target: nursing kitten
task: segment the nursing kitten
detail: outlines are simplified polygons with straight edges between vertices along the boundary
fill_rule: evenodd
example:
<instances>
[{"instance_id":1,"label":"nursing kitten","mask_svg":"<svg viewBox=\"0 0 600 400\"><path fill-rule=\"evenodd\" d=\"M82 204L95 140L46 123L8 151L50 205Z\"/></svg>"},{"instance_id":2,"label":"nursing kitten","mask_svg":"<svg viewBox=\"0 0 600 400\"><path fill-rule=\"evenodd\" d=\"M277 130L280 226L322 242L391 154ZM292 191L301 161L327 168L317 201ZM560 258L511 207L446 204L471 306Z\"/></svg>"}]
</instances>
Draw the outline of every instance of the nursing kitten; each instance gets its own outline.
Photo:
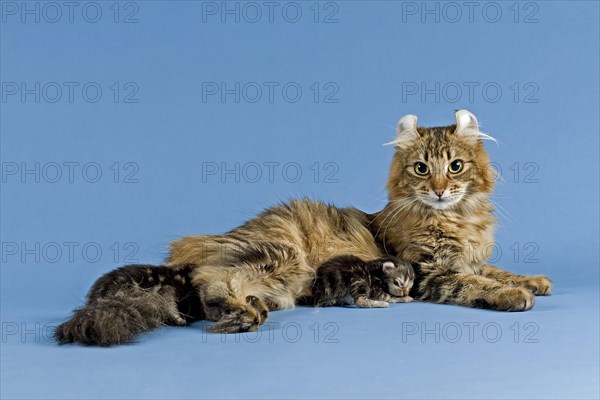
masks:
<instances>
[{"instance_id":1,"label":"nursing kitten","mask_svg":"<svg viewBox=\"0 0 600 400\"><path fill-rule=\"evenodd\" d=\"M409 302L413 300L408 294L413 285L415 275L412 266L408 263L391 256L369 261L365 261L355 256L346 255L333 258L322 265L317 271L309 303L316 306L349 305L353 304L360 308L389 307L390 302Z\"/></svg>"},{"instance_id":2,"label":"nursing kitten","mask_svg":"<svg viewBox=\"0 0 600 400\"><path fill-rule=\"evenodd\" d=\"M128 265L112 271L97 280L87 295L87 304L75 311L72 318L59 326L55 332L55 336L60 344L76 341L85 344L106 345L131 342L136 334L164 325L184 325L188 322L203 318L197 291L191 284L190 276L193 266L184 266L176 268L146 265Z\"/></svg>"}]
</instances>

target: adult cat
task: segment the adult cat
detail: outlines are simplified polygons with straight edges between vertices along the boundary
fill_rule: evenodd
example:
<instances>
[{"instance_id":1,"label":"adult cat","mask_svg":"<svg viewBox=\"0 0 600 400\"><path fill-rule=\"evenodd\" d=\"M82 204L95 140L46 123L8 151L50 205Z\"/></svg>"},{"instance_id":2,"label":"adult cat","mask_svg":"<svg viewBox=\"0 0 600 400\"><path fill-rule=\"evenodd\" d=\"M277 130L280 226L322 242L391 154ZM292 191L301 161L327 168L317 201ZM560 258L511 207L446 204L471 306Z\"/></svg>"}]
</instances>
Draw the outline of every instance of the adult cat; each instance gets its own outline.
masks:
<instances>
[{"instance_id":1,"label":"adult cat","mask_svg":"<svg viewBox=\"0 0 600 400\"><path fill-rule=\"evenodd\" d=\"M392 251L403 259L417 263L414 297L423 301L454 304L505 311L522 311L530 309L534 303L534 295L550 295L552 287L550 280L543 276L522 276L503 271L485 263L491 254L494 242L493 234L495 218L489 197L493 187L488 157L481 140L493 138L480 132L476 117L465 109L456 112L456 125L434 128L416 127L417 117L409 115L404 117L398 123L396 139L392 142L396 147L387 184L389 203L383 210L373 216L374 235L386 250Z\"/></svg>"},{"instance_id":2,"label":"adult cat","mask_svg":"<svg viewBox=\"0 0 600 400\"><path fill-rule=\"evenodd\" d=\"M382 211L370 215L353 208L338 208L315 201L297 200L271 208L239 227L222 235L188 236L172 243L167 265L175 267L186 265L196 265L190 273L192 283L197 289L206 319L216 321L211 331L231 333L256 330L265 319L257 310L291 308L299 298L309 295L317 268L327 260L340 255L353 255L370 261L391 253L416 264L416 280L410 295L418 300L454 304L505 311L524 311L534 305L534 295L549 295L552 283L544 276L525 277L506 272L485 264L493 244L494 219L489 196L494 185L489 173L489 160L481 140L490 137L480 132L475 116L466 110L456 112L456 125L436 128L417 127L417 117L409 115L402 118L397 125L397 138L392 142L396 147L387 185L390 201ZM95 320L73 321L80 315L89 315L81 312L57 329L57 337L80 343L78 329L94 330ZM122 335L106 339L101 343L120 343L130 340L132 335Z\"/></svg>"}]
</instances>

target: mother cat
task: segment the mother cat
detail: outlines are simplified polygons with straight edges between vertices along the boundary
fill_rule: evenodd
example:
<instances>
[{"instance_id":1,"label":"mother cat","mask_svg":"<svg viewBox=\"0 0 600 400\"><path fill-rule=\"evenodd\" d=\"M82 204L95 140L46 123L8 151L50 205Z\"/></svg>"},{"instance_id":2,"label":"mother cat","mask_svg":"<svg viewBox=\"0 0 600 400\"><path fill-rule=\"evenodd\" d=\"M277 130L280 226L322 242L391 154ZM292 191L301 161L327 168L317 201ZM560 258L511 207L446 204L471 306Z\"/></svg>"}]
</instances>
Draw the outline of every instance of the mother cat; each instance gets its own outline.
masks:
<instances>
[{"instance_id":1,"label":"mother cat","mask_svg":"<svg viewBox=\"0 0 600 400\"><path fill-rule=\"evenodd\" d=\"M316 268L328 259L339 255L350 254L369 260L378 258L389 252L416 264L417 279L410 296L422 301L453 304L504 311L525 311L534 305L534 295L550 295L552 286L550 280L543 276L527 277L506 272L485 263L493 247L494 216L489 196L493 188L493 180L489 173L489 159L481 141L490 137L480 132L475 116L466 110L456 112L456 125L431 128L417 127L417 117L408 114L398 122L396 139L392 143L396 147L387 184L389 202L382 211L370 215L353 208L342 209L309 200L294 200L267 210L238 228L222 235L189 236L172 243L167 266L195 265L189 277L199 294L205 318L216 322L211 331L232 333L256 330L264 320L265 310L292 308L298 299L310 293ZM96 297L57 330L58 341L90 343L89 337L98 337L101 321L108 321ZM100 337L101 345L130 341L133 332L128 326L115 327L115 337ZM93 300L95 312L83 313ZM120 293L123 303L127 302L127 290ZM118 312L113 305L110 313Z\"/></svg>"}]
</instances>

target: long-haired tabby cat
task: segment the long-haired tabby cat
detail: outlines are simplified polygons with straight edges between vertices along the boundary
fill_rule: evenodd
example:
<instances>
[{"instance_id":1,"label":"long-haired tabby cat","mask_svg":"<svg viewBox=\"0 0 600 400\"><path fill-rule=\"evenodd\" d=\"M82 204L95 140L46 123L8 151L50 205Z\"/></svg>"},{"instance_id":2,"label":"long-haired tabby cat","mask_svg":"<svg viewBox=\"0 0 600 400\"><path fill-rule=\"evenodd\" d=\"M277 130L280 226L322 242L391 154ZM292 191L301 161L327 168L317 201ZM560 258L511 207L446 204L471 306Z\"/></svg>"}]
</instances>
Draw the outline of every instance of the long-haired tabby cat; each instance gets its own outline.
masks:
<instances>
[{"instance_id":1,"label":"long-haired tabby cat","mask_svg":"<svg viewBox=\"0 0 600 400\"><path fill-rule=\"evenodd\" d=\"M549 295L552 287L550 280L543 276L526 277L503 271L486 263L493 241L494 219L489 198L493 185L488 166L489 162L482 140L490 137L480 132L476 117L466 110L456 112L456 125L431 128L417 127L417 118L409 114L398 122L395 150L387 185L389 201L383 210L374 214L367 214L354 208L340 208L309 200L295 200L269 209L236 229L221 235L204 235L183 237L172 244L167 264L174 268L190 264L196 266L190 271L191 283L198 292L204 317L215 322L211 330L217 332L240 332L256 329L264 319L257 317L257 310L273 310L293 307L298 299L310 295L316 269L328 259L342 255L353 255L368 261L392 254L417 265L415 283L410 295L418 300L508 311L530 310L534 303L534 295ZM96 323L95 316L79 312L72 323L84 324L93 330ZM75 342L85 341L73 334L68 340Z\"/></svg>"}]
</instances>

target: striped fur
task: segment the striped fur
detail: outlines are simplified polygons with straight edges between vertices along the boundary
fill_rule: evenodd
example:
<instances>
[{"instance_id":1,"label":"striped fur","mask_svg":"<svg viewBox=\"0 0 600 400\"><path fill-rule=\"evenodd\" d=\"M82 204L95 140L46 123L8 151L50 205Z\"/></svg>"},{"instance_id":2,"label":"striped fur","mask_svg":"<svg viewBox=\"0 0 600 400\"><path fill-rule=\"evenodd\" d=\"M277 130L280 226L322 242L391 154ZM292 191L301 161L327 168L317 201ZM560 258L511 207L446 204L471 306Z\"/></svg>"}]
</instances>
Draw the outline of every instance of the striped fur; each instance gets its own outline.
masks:
<instances>
[{"instance_id":1,"label":"striped fur","mask_svg":"<svg viewBox=\"0 0 600 400\"><path fill-rule=\"evenodd\" d=\"M457 125L436 128L416 127L417 117L405 118L399 126L396 148L388 180L389 204L380 212L369 216L355 209L340 209L307 200L295 201L268 210L239 228L220 236L195 236L183 238L173 243L168 263L172 265L191 263L199 266L194 273L194 284L198 286L208 315L216 321L221 317L220 308L212 311L207 298L227 309L243 303L244 297L250 294L262 299L271 309L290 308L297 299L307 295L315 276L315 269L323 262L337 255L351 254L364 259L376 259L385 254L396 255L417 265L417 278L411 294L422 301L453 304L507 311L527 310L533 306L535 294L550 295L552 284L545 276L525 277L498 270L485 264L494 243L494 216L489 196L493 188L493 182L489 169L489 159L481 140L491 138L480 133L476 118L466 110L457 112ZM430 170L426 176L417 175L414 168L417 162L425 163ZM450 173L449 166L455 160L461 160L463 167L458 173Z\"/></svg>"},{"instance_id":2,"label":"striped fur","mask_svg":"<svg viewBox=\"0 0 600 400\"><path fill-rule=\"evenodd\" d=\"M256 296L271 310L292 308L298 299L310 295L316 269L327 260L337 256L351 254L363 259L372 260L383 256L382 250L377 246L369 229L367 215L353 208L340 209L333 206L305 199L292 201L269 209L243 225L223 235L185 237L173 243L168 265L193 264L200 266L193 272L193 284L198 287L207 320L218 321L213 328L216 333L220 330L222 316L227 313L227 333L237 322L240 326L248 320L244 310L246 296Z\"/></svg>"},{"instance_id":3,"label":"striped fur","mask_svg":"<svg viewBox=\"0 0 600 400\"><path fill-rule=\"evenodd\" d=\"M128 265L112 271L97 280L88 293L86 304L75 311L70 319L57 327L55 337L59 343L76 343L106 346L131 342L140 333L165 325L185 325L189 322L204 318L197 294L191 283L190 276L193 267L189 265L172 268L147 265Z\"/></svg>"},{"instance_id":4,"label":"striped fur","mask_svg":"<svg viewBox=\"0 0 600 400\"><path fill-rule=\"evenodd\" d=\"M177 270L184 265L193 265L188 274L203 318L216 322L211 329L215 332L242 332L256 329L267 317L268 311L293 307L298 300L310 296L317 268L327 261L338 256L351 255L364 260L375 260L390 254L415 264L416 279L410 295L420 300L507 311L522 311L533 307L534 295L549 295L553 287L549 279L543 276L527 277L513 274L485 264L493 245L494 221L492 204L488 198L494 186L488 170L489 160L481 140L491 138L480 133L475 116L462 109L457 114L457 124L445 127L431 128L417 127L417 117L404 117L398 127L398 137L393 143L396 147L387 184L389 202L382 211L369 215L353 208L340 208L309 200L295 200L270 208L238 228L221 235L201 235L184 237L172 243L166 265ZM114 310L119 315L117 331L124 326L127 337L166 322L170 315L165 307L143 313L149 320L138 320L140 303L135 287L134 292L118 289L119 296L108 293L92 300L59 330L58 340L102 344L115 342L113 334L107 332L105 323L98 325L97 307L105 315L104 301L121 301L125 310ZM91 336L80 330L89 326L93 327ZM72 332L79 332L79 340L73 340ZM142 328L128 329L133 322ZM110 283L98 281L95 288Z\"/></svg>"},{"instance_id":5,"label":"striped fur","mask_svg":"<svg viewBox=\"0 0 600 400\"><path fill-rule=\"evenodd\" d=\"M348 305L354 304L358 307L389 307L389 303L408 302L413 301L408 295L414 281L414 270L410 264L396 257L389 256L374 260L366 261L351 255L336 257L327 261L317 269L315 281L312 288L311 296L305 300L306 304L317 306Z\"/></svg>"}]
</instances>

